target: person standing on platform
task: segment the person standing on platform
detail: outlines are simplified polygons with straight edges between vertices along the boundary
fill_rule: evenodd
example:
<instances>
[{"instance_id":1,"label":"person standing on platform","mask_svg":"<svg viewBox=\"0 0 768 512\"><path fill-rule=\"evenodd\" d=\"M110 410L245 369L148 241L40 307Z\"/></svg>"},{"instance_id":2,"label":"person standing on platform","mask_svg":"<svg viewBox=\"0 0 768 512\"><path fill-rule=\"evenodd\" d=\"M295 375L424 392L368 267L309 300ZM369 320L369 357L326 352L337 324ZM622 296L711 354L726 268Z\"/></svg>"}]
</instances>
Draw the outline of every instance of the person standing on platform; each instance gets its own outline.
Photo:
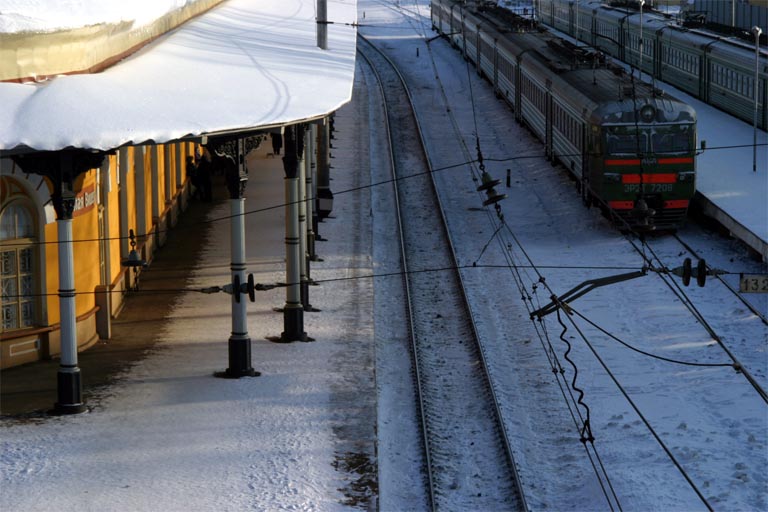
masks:
<instances>
[{"instance_id":1,"label":"person standing on platform","mask_svg":"<svg viewBox=\"0 0 768 512\"><path fill-rule=\"evenodd\" d=\"M201 191L201 199L206 202L212 202L212 175L213 167L211 155L206 151L203 155L197 168L197 178Z\"/></svg>"},{"instance_id":2,"label":"person standing on platform","mask_svg":"<svg viewBox=\"0 0 768 512\"><path fill-rule=\"evenodd\" d=\"M192 186L192 190L190 196L191 199L203 199L203 194L199 178L199 165L195 161L194 156L186 156L186 173L190 180Z\"/></svg>"},{"instance_id":3,"label":"person standing on platform","mask_svg":"<svg viewBox=\"0 0 768 512\"><path fill-rule=\"evenodd\" d=\"M271 133L273 153L275 156L280 155L281 148L283 143L282 139L282 135L279 133Z\"/></svg>"}]
</instances>

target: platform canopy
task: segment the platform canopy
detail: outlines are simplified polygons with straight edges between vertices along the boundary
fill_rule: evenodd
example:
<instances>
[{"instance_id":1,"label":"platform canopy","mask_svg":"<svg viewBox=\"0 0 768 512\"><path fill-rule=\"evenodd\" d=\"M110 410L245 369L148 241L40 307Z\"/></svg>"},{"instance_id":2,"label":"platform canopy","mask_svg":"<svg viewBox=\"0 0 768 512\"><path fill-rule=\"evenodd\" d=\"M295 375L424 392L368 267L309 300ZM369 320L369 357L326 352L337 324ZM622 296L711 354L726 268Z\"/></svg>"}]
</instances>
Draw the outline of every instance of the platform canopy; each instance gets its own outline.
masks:
<instances>
[{"instance_id":1,"label":"platform canopy","mask_svg":"<svg viewBox=\"0 0 768 512\"><path fill-rule=\"evenodd\" d=\"M6 154L30 151L50 151L72 148L107 150L130 144L158 143L266 128L322 117L336 110L351 99L355 61L357 0L328 0L328 50L316 46L316 0L229 0L161 37L119 63L99 73L63 75L37 83L0 83L0 149Z\"/></svg>"}]
</instances>

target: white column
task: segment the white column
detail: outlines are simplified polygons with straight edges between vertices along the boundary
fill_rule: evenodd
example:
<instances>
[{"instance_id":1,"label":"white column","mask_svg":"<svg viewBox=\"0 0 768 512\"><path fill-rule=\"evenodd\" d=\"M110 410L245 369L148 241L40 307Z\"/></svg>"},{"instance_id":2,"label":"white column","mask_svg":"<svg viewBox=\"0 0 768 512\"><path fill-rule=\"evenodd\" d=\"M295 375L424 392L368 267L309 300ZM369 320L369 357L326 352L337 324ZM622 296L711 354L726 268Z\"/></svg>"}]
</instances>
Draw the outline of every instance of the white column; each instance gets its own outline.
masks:
<instances>
[{"instance_id":1,"label":"white column","mask_svg":"<svg viewBox=\"0 0 768 512\"><path fill-rule=\"evenodd\" d=\"M235 378L260 375L251 367L251 341L248 335L247 318L247 312L248 294L241 294L242 286L246 281L245 210L245 202L244 193L247 180L244 159L244 139L237 139L238 146L237 166L227 171L228 190L230 195L230 244L231 262L230 266L232 287L231 306L231 333L228 343L228 352L229 366L225 372L215 374L220 377Z\"/></svg>"},{"instance_id":2,"label":"white column","mask_svg":"<svg viewBox=\"0 0 768 512\"><path fill-rule=\"evenodd\" d=\"M61 368L77 367L76 313L75 302L75 289L72 236L72 218L57 219L58 243L59 289L61 336Z\"/></svg>"},{"instance_id":3,"label":"white column","mask_svg":"<svg viewBox=\"0 0 768 512\"><path fill-rule=\"evenodd\" d=\"M245 210L244 206L245 198L239 198L230 200L231 224L231 275L233 284L236 280L240 283L246 283L245 231L244 214ZM244 338L248 338L247 319L247 300L241 296L239 302L234 295L240 291L235 291L232 296L232 337Z\"/></svg>"},{"instance_id":4,"label":"white column","mask_svg":"<svg viewBox=\"0 0 768 512\"><path fill-rule=\"evenodd\" d=\"M59 281L60 339L61 357L57 377L57 401L53 409L58 413L65 414L71 414L83 412L85 408L82 397L82 386L80 370L78 364L76 318L75 288L72 233L72 210L71 206L66 206L63 213L57 221ZM74 204L74 195L61 201Z\"/></svg>"},{"instance_id":5,"label":"white column","mask_svg":"<svg viewBox=\"0 0 768 512\"><path fill-rule=\"evenodd\" d=\"M297 150L298 142L303 135L303 129L298 126L290 126L285 129L284 145L285 153L283 160L285 175L285 200L286 208L285 213L286 275L286 302L283 310L284 316L284 330L278 341L282 342L301 341L309 341L303 329L303 309L301 301L301 279L299 213L299 164Z\"/></svg>"}]
</instances>

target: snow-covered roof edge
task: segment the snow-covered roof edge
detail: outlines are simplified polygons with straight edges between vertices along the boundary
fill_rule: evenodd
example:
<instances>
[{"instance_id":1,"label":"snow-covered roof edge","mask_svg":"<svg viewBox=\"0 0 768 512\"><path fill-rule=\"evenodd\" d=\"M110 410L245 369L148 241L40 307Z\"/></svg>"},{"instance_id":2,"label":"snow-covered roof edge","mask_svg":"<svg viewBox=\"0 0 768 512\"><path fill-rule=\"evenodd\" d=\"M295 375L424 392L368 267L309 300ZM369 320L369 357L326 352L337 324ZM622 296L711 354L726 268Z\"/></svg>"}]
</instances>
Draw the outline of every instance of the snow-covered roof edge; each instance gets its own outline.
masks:
<instances>
[{"instance_id":1,"label":"snow-covered roof edge","mask_svg":"<svg viewBox=\"0 0 768 512\"><path fill-rule=\"evenodd\" d=\"M129 144L160 143L221 133L243 132L320 118L336 110L351 99L355 62L356 32L356 0L328 0L328 51L316 47L315 0L287 0L276 5L255 0L230 0L165 36L124 61L99 74L63 76L42 84L0 83L0 101L6 107L0 110L0 148L4 153L75 148L109 150Z\"/></svg>"},{"instance_id":2,"label":"snow-covered roof edge","mask_svg":"<svg viewBox=\"0 0 768 512\"><path fill-rule=\"evenodd\" d=\"M0 81L35 82L62 74L98 72L117 62L162 35L217 5L224 0L188 0L177 8L173 2L168 7L175 7L154 19L138 23L134 20L105 21L77 27L47 31L24 31L9 33L0 32L0 46L3 50L0 54Z\"/></svg>"}]
</instances>

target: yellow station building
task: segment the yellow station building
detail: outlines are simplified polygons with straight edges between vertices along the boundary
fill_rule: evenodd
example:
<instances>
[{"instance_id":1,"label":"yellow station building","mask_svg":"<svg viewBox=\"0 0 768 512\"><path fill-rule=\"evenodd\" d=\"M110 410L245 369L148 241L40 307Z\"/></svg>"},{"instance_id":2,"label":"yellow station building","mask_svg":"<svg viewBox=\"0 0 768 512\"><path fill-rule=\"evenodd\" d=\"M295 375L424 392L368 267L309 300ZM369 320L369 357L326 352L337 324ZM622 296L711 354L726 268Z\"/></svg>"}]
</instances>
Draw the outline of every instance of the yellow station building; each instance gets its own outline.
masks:
<instances>
[{"instance_id":1,"label":"yellow station building","mask_svg":"<svg viewBox=\"0 0 768 512\"><path fill-rule=\"evenodd\" d=\"M2 287L0 333L0 369L61 355L63 373L70 371L64 361L73 360L71 332L75 329L77 351L110 337L111 321L120 311L125 293L142 269L123 265L134 248L140 259L150 262L187 206L191 187L185 163L209 137L252 135L296 123L321 121L350 99L355 62L356 3L329 1L329 15L346 22L331 26L319 23L314 1L294 0L272 4L249 0L186 0L181 7L137 28L123 21L44 32L0 33L0 272ZM98 153L100 164L74 171L67 182L64 163L57 169L44 169L48 152L61 162ZM74 271L59 272L65 260L72 260ZM72 232L62 240L61 219ZM69 274L74 274L74 289L65 289ZM319 45L321 29L331 45ZM72 327L72 296L76 326ZM131 246L130 233L135 233L135 247Z\"/></svg>"},{"instance_id":2,"label":"yellow station building","mask_svg":"<svg viewBox=\"0 0 768 512\"><path fill-rule=\"evenodd\" d=\"M136 250L143 260L150 261L155 250L164 242L168 230L174 226L187 204L190 186L184 163L187 157L195 154L195 144L189 141L170 144L125 147L106 157L102 166L82 174L74 186L76 193L72 223L74 260L77 290L76 307L78 348L82 350L92 345L100 338L109 338L111 319L119 313L125 290L133 286L134 272L120 263L128 258L130 247L129 235L132 230L136 237ZM51 201L53 187L49 180L36 174L26 174L12 159L0 159L0 254L2 258L2 332L0 336L0 369L59 355L59 299L56 293L59 281L56 217Z\"/></svg>"}]
</instances>

